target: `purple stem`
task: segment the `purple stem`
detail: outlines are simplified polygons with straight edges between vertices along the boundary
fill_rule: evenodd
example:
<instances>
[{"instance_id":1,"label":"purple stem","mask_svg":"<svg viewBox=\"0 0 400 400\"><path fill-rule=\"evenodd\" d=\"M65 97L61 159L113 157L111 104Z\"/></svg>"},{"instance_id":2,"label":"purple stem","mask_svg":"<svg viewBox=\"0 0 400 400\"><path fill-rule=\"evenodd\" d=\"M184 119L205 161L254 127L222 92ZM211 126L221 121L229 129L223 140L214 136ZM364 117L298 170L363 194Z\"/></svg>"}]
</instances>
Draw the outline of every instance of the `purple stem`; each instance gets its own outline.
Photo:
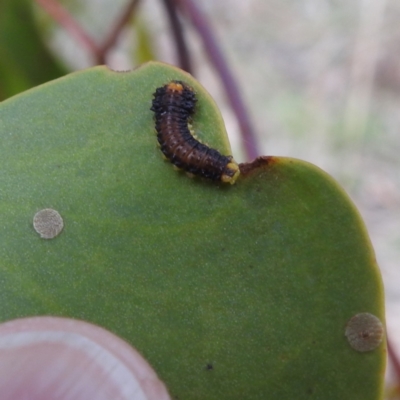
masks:
<instances>
[{"instance_id":1,"label":"purple stem","mask_svg":"<svg viewBox=\"0 0 400 400\"><path fill-rule=\"evenodd\" d=\"M113 28L111 30L100 47L98 58L99 63L105 63L105 57L108 51L114 46L117 41L119 36L124 28L133 17L136 11L139 4L140 0L131 0L127 5L119 17L114 24Z\"/></svg>"},{"instance_id":2,"label":"purple stem","mask_svg":"<svg viewBox=\"0 0 400 400\"><path fill-rule=\"evenodd\" d=\"M174 0L176 4L184 10L201 37L205 48L211 61L221 78L229 102L236 116L241 132L243 145L248 159L252 160L258 156L256 141L256 136L247 111L235 81L221 50L218 45L210 25L201 10L199 9L194 0Z\"/></svg>"},{"instance_id":3,"label":"purple stem","mask_svg":"<svg viewBox=\"0 0 400 400\"><path fill-rule=\"evenodd\" d=\"M170 25L175 41L177 53L177 57L179 61L179 67L189 73L193 73L192 65L185 37L183 33L182 26L176 11L176 5L173 1L169 0L162 0L164 4L170 21Z\"/></svg>"}]
</instances>

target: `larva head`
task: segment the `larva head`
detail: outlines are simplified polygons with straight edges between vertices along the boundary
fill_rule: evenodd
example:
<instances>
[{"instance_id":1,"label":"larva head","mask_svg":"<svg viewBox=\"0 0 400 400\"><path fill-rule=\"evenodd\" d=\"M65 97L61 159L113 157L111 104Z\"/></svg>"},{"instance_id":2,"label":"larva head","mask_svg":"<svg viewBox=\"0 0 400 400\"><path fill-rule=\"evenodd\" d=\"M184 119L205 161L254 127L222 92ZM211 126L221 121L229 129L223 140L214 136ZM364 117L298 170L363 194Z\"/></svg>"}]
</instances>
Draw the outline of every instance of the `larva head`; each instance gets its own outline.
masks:
<instances>
[{"instance_id":1,"label":"larva head","mask_svg":"<svg viewBox=\"0 0 400 400\"><path fill-rule=\"evenodd\" d=\"M227 183L234 184L240 174L240 172L239 165L233 160L231 160L226 166L222 175L221 176L221 181L225 183Z\"/></svg>"},{"instance_id":2,"label":"larva head","mask_svg":"<svg viewBox=\"0 0 400 400\"><path fill-rule=\"evenodd\" d=\"M167 96L170 104L174 103L175 107L184 110L190 114L193 114L195 109L195 105L197 101L195 93L193 89L189 85L181 81L175 80L170 82L163 87L164 92Z\"/></svg>"},{"instance_id":3,"label":"larva head","mask_svg":"<svg viewBox=\"0 0 400 400\"><path fill-rule=\"evenodd\" d=\"M172 91L179 92L179 93L183 92L184 88L183 83L179 81L172 81L166 85L166 89Z\"/></svg>"}]
</instances>

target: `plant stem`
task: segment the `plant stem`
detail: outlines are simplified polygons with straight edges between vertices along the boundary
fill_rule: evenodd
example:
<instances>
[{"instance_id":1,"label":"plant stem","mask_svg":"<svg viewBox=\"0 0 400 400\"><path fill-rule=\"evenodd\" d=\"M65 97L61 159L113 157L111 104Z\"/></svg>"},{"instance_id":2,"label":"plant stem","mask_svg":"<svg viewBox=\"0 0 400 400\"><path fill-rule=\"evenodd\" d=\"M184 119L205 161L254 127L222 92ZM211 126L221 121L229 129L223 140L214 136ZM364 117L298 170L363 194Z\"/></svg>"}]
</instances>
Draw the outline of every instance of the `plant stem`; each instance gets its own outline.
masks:
<instances>
[{"instance_id":1,"label":"plant stem","mask_svg":"<svg viewBox=\"0 0 400 400\"><path fill-rule=\"evenodd\" d=\"M99 59L100 63L104 64L106 55L109 50L114 46L117 40L123 29L133 17L136 11L139 4L140 0L131 0L116 21L108 36L105 39L100 47L98 54Z\"/></svg>"},{"instance_id":2,"label":"plant stem","mask_svg":"<svg viewBox=\"0 0 400 400\"><path fill-rule=\"evenodd\" d=\"M37 4L41 7L56 21L73 37L92 54L95 55L99 52L99 48L96 43L92 39L76 21L70 13L59 3L55 0L35 0Z\"/></svg>"},{"instance_id":3,"label":"plant stem","mask_svg":"<svg viewBox=\"0 0 400 400\"><path fill-rule=\"evenodd\" d=\"M391 344L388 337L387 338L387 347L389 359L393 366L394 371L396 376L397 384L398 387L400 387L400 362Z\"/></svg>"},{"instance_id":4,"label":"plant stem","mask_svg":"<svg viewBox=\"0 0 400 400\"><path fill-rule=\"evenodd\" d=\"M247 111L243 101L241 97L240 92L226 61L212 31L211 27L206 18L196 4L195 0L174 0L187 15L198 32L203 42L206 51L217 72L220 76L229 102L236 116L241 131L243 144L248 159L255 159L258 155L256 140L256 136Z\"/></svg>"},{"instance_id":5,"label":"plant stem","mask_svg":"<svg viewBox=\"0 0 400 400\"><path fill-rule=\"evenodd\" d=\"M179 67L187 72L192 73L193 69L186 41L183 32L182 25L177 14L176 9L176 5L174 1L168 0L162 0L166 9L170 22L170 27L172 31L175 40L177 53L178 62Z\"/></svg>"}]
</instances>

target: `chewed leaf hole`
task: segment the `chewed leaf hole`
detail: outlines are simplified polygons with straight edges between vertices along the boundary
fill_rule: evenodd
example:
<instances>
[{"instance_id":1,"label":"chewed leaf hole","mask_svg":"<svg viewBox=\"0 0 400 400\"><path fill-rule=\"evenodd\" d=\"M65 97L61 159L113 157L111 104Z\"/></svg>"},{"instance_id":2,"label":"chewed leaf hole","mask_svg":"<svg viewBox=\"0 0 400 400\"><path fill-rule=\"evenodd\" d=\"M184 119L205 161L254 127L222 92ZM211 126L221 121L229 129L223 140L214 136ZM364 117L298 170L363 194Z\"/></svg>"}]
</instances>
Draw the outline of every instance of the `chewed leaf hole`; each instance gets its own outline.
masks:
<instances>
[{"instance_id":1,"label":"chewed leaf hole","mask_svg":"<svg viewBox=\"0 0 400 400\"><path fill-rule=\"evenodd\" d=\"M382 341L384 333L384 329L380 320L372 314L368 313L359 313L351 318L346 325L345 334L351 347L356 350L361 352L365 352L373 350L379 346Z\"/></svg>"},{"instance_id":2,"label":"chewed leaf hole","mask_svg":"<svg viewBox=\"0 0 400 400\"><path fill-rule=\"evenodd\" d=\"M55 237L60 234L64 226L63 220L61 216L57 211L53 209L48 208L38 211L34 216L33 220L33 224L35 231L39 234L41 238L46 239L51 239Z\"/></svg>"}]
</instances>

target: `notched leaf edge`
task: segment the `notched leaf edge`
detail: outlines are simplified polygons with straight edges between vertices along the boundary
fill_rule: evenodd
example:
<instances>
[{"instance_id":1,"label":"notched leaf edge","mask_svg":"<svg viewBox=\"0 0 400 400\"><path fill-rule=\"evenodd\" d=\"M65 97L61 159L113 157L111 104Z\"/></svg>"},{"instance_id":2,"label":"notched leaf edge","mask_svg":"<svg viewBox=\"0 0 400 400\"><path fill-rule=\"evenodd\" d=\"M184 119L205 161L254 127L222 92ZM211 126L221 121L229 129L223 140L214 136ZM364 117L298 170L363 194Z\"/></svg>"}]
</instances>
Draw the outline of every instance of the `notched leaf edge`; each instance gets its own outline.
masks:
<instances>
[{"instance_id":1,"label":"notched leaf edge","mask_svg":"<svg viewBox=\"0 0 400 400\"><path fill-rule=\"evenodd\" d=\"M257 172L258 169L263 168L269 167L277 163L278 162L278 158L273 156L260 156L251 162L245 163L240 163L239 166L241 176L246 178L252 175Z\"/></svg>"}]
</instances>

